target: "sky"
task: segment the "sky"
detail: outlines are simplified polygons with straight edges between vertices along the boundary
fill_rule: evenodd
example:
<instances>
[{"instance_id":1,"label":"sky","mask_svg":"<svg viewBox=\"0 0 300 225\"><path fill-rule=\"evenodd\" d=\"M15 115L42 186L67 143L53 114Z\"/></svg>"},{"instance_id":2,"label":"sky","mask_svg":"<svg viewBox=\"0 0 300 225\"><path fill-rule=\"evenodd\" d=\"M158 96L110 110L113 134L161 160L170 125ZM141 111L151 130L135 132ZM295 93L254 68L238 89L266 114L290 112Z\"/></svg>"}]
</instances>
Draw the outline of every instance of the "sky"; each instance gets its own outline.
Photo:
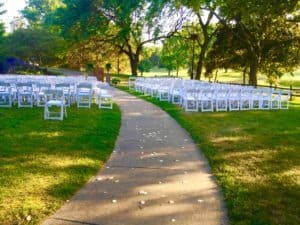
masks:
<instances>
[{"instance_id":1,"label":"sky","mask_svg":"<svg viewBox=\"0 0 300 225\"><path fill-rule=\"evenodd\" d=\"M10 30L10 26L9 24L13 19L14 15L15 16L21 15L17 12L20 10L24 8L25 6L25 0L0 0L0 3L4 3L4 6L0 9L8 11L4 14L0 16L0 18L5 24L7 32L8 31Z\"/></svg>"}]
</instances>

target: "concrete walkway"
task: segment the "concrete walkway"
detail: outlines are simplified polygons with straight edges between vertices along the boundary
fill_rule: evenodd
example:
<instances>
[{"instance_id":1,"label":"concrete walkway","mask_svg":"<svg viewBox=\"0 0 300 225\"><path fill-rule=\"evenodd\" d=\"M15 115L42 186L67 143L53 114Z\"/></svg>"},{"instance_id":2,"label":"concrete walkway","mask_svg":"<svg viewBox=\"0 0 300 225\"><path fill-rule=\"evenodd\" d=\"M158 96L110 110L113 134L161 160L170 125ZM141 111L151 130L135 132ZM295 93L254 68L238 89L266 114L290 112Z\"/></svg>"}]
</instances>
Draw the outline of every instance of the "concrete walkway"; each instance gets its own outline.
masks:
<instances>
[{"instance_id":1,"label":"concrete walkway","mask_svg":"<svg viewBox=\"0 0 300 225\"><path fill-rule=\"evenodd\" d=\"M67 203L56 213L42 224L47 225L78 225L82 224L93 225L166 225L170 224L189 225L223 225L228 224L225 210L223 206L222 197L209 169L208 164L188 135L179 125L162 110L151 104L121 91L114 90L114 98L121 108L122 112L122 125L114 152L104 168L94 177Z\"/></svg>"}]
</instances>

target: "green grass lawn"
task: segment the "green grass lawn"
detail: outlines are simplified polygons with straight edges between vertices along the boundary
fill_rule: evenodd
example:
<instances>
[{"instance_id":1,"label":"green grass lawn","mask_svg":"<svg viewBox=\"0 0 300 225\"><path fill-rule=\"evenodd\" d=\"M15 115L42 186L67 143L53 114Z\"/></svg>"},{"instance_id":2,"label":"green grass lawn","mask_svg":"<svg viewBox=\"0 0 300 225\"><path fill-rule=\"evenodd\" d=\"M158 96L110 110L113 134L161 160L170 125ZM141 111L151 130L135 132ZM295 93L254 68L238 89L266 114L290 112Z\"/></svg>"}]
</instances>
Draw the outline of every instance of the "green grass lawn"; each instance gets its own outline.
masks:
<instances>
[{"instance_id":1,"label":"green grass lawn","mask_svg":"<svg viewBox=\"0 0 300 225\"><path fill-rule=\"evenodd\" d=\"M74 106L67 109L68 113L68 117L62 121L45 121L43 118L43 108L0 108L0 213L0 225L31 224L37 224L57 209L67 200L101 168L111 154L119 131L121 116L119 109L115 104L113 110L108 110L98 109L95 105L90 109L78 109ZM26 219L30 215L32 220L28 221Z\"/></svg>"},{"instance_id":2,"label":"green grass lawn","mask_svg":"<svg viewBox=\"0 0 300 225\"><path fill-rule=\"evenodd\" d=\"M133 91L128 92L139 96L161 107L181 124L190 134L195 142L206 156L210 163L213 172L224 194L230 221L232 225L300 225L300 153L300 100L293 102L289 110L251 111L227 112L201 113L186 113L178 107L166 102L161 102L150 97L141 96ZM121 88L127 91L129 89Z\"/></svg>"}]
</instances>

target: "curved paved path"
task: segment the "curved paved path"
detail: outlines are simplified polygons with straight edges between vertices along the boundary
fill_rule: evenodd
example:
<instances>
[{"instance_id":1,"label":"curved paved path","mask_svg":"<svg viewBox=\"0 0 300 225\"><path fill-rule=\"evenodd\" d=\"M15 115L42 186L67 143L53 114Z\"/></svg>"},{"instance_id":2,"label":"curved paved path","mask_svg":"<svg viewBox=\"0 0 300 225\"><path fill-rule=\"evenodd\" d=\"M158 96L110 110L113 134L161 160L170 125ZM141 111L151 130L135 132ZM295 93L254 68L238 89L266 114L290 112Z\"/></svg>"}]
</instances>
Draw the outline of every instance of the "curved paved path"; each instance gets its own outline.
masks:
<instances>
[{"instance_id":1,"label":"curved paved path","mask_svg":"<svg viewBox=\"0 0 300 225\"><path fill-rule=\"evenodd\" d=\"M208 164L188 135L179 125L162 110L151 104L121 91L114 90L114 98L121 108L122 112L122 125L114 152L104 168L94 177L67 203L55 214L45 221L43 225L78 225L82 224L93 225L166 225L170 224L189 225L223 225L228 224L225 210L223 206L222 197L209 169Z\"/></svg>"}]
</instances>

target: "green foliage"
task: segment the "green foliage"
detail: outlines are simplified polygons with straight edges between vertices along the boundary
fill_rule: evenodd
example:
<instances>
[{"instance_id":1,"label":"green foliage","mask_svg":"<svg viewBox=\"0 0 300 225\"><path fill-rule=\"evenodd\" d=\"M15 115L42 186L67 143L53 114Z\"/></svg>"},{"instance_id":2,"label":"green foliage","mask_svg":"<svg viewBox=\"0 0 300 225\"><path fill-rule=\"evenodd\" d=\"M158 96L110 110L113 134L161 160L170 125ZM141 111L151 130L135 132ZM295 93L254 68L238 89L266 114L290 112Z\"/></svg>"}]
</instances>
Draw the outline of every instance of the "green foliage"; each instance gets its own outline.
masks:
<instances>
[{"instance_id":1,"label":"green foliage","mask_svg":"<svg viewBox=\"0 0 300 225\"><path fill-rule=\"evenodd\" d=\"M94 104L91 109L78 109L74 106L68 109L68 117L62 121L45 121L43 118L43 108L37 108L23 109L14 107L5 109L0 107L0 168L1 172L0 177L0 212L1 224L9 225L20 224L40 224L42 220L53 213L63 204L97 172L104 164L109 157L114 147L115 141L118 134L121 120L121 115L118 107L115 104L113 110L100 110ZM33 220L29 221L25 220L29 214Z\"/></svg>"},{"instance_id":2,"label":"green foliage","mask_svg":"<svg viewBox=\"0 0 300 225\"><path fill-rule=\"evenodd\" d=\"M144 72L149 72L152 66L152 65L149 59L144 59L140 61L138 65L138 69L141 73L141 75L142 77Z\"/></svg>"},{"instance_id":3,"label":"green foliage","mask_svg":"<svg viewBox=\"0 0 300 225\"><path fill-rule=\"evenodd\" d=\"M187 67L187 65L189 61L189 53L187 50L189 47L187 40L179 36L174 36L172 37L167 39L164 43L163 48L161 52L161 60L165 68L169 71L169 75L172 70L176 70L176 74L178 77L178 72L181 67Z\"/></svg>"},{"instance_id":4,"label":"green foliage","mask_svg":"<svg viewBox=\"0 0 300 225\"><path fill-rule=\"evenodd\" d=\"M47 17L58 8L62 6L62 0L28 0L26 6L21 12L24 17L28 22L30 27L41 28L41 26L47 25L46 24L46 17Z\"/></svg>"},{"instance_id":5,"label":"green foliage","mask_svg":"<svg viewBox=\"0 0 300 225\"><path fill-rule=\"evenodd\" d=\"M105 64L105 68L107 72L108 74L112 68L112 67L111 63L107 63Z\"/></svg>"},{"instance_id":6,"label":"green foliage","mask_svg":"<svg viewBox=\"0 0 300 225\"><path fill-rule=\"evenodd\" d=\"M129 1L107 0L100 1L94 0L89 1L81 0L74 0L70 1L64 1L64 7L60 7L53 16L55 22L60 28L64 37L74 42L83 41L93 38L97 38L99 43L107 43L115 48L118 54L124 54L128 57L133 75L137 75L137 68L143 48L148 43L150 43L169 35L162 32L164 27L162 22L159 19L161 11L161 4L155 4L157 1L149 1L145 0L141 1ZM148 35L142 35L146 30Z\"/></svg>"},{"instance_id":7,"label":"green foliage","mask_svg":"<svg viewBox=\"0 0 300 225\"><path fill-rule=\"evenodd\" d=\"M212 51L210 54L210 62L209 69L218 67L218 61L221 61L229 67L234 68L239 67L248 69L249 73L249 83L253 84L257 84L257 72L261 72L268 76L277 77L282 73L294 70L300 64L299 53L300 40L298 26L292 20L287 18L287 14L291 14L299 9L298 2L294 0L286 2L270 0L258 2L256 1L244 1L219 1L220 11L218 17L222 25L219 29L219 34ZM243 7L238 6L243 5Z\"/></svg>"},{"instance_id":8,"label":"green foliage","mask_svg":"<svg viewBox=\"0 0 300 225\"><path fill-rule=\"evenodd\" d=\"M115 86L116 86L122 81L118 78L112 78L111 83Z\"/></svg>"},{"instance_id":9,"label":"green foliage","mask_svg":"<svg viewBox=\"0 0 300 225\"><path fill-rule=\"evenodd\" d=\"M25 61L30 62L41 65L52 65L56 63L60 60L66 44L62 38L49 32L45 30L37 29L20 29L7 36L1 46L6 56L11 56L19 58Z\"/></svg>"}]
</instances>

